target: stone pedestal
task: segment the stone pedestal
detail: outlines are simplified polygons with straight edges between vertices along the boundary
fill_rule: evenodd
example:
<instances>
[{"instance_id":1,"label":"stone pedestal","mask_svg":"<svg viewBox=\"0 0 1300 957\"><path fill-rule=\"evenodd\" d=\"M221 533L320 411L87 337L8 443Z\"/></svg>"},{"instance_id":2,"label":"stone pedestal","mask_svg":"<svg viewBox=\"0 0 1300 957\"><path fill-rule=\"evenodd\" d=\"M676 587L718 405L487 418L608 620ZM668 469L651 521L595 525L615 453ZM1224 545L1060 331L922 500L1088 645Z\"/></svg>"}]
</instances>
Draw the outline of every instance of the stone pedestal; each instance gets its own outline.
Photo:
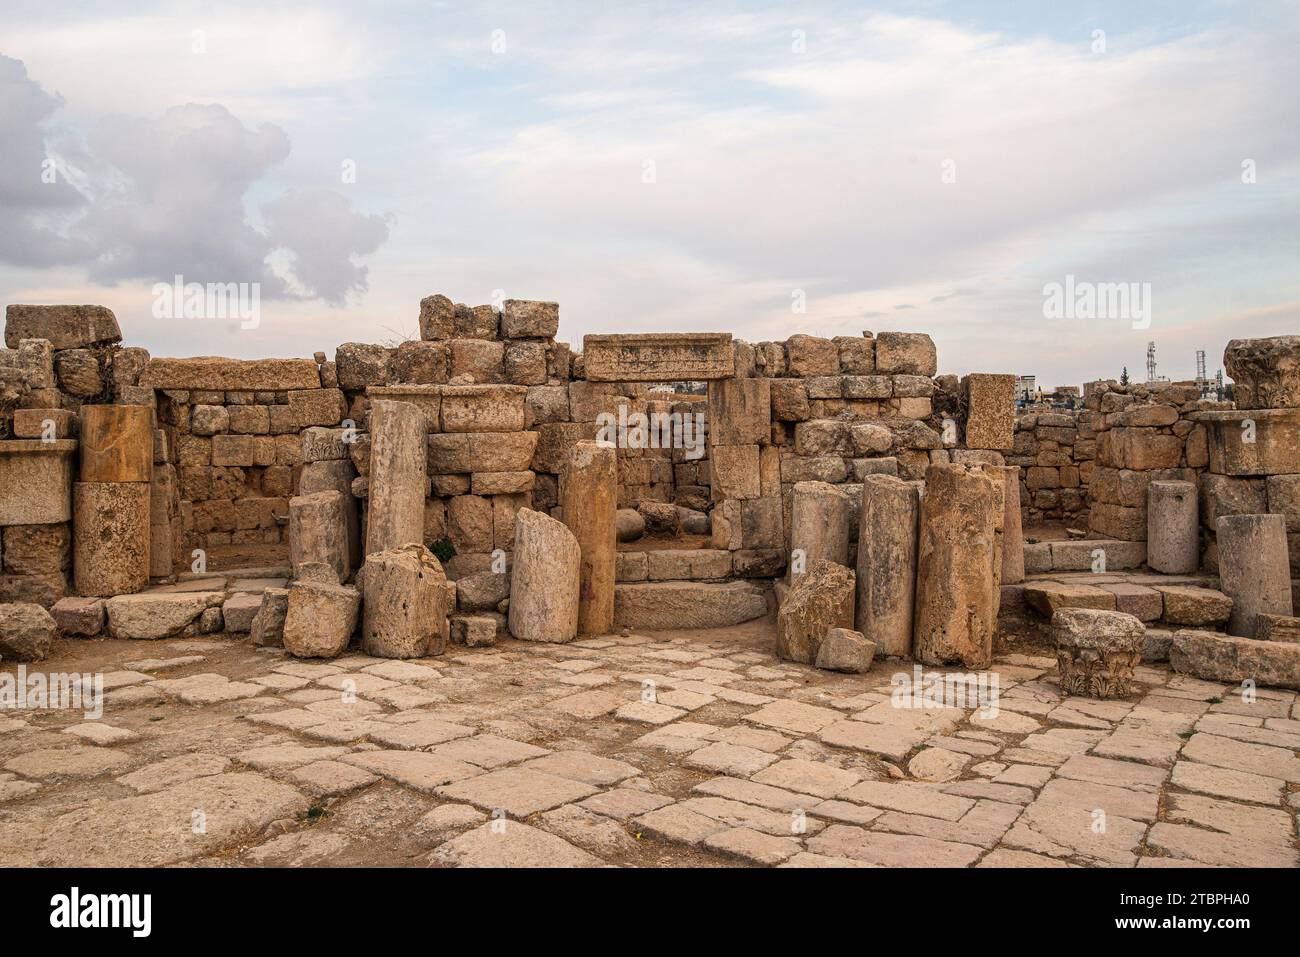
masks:
<instances>
[{"instance_id":1,"label":"stone pedestal","mask_svg":"<svg viewBox=\"0 0 1300 957\"><path fill-rule=\"evenodd\" d=\"M80 437L81 447L80 482L150 482L153 462L153 438L152 409L146 406L128 405L83 405L80 414Z\"/></svg>"},{"instance_id":2,"label":"stone pedestal","mask_svg":"<svg viewBox=\"0 0 1300 957\"><path fill-rule=\"evenodd\" d=\"M381 400L371 403L371 440L366 547L366 554L413 543L422 545L424 538L424 520L428 483L426 472L428 453L426 412L411 403Z\"/></svg>"},{"instance_id":3,"label":"stone pedestal","mask_svg":"<svg viewBox=\"0 0 1300 957\"><path fill-rule=\"evenodd\" d=\"M1198 494L1195 483L1182 481L1153 481L1148 487L1147 516L1148 523L1147 562L1151 570L1167 574L1192 574L1199 568L1200 550Z\"/></svg>"},{"instance_id":4,"label":"stone pedestal","mask_svg":"<svg viewBox=\"0 0 1300 957\"><path fill-rule=\"evenodd\" d=\"M1236 476L1260 476L1300 473L1300 408L1278 408L1243 411L1209 411L1197 414L1197 418L1207 429L1209 471L1214 474Z\"/></svg>"},{"instance_id":5,"label":"stone pedestal","mask_svg":"<svg viewBox=\"0 0 1300 957\"><path fill-rule=\"evenodd\" d=\"M1272 514L1222 516L1217 521L1217 540L1221 590L1234 600L1227 630L1232 635L1251 638L1255 637L1258 614L1291 615L1293 608L1286 535L1285 516Z\"/></svg>"},{"instance_id":6,"label":"stone pedestal","mask_svg":"<svg viewBox=\"0 0 1300 957\"><path fill-rule=\"evenodd\" d=\"M562 479L561 502L564 522L573 534L580 548L580 579L578 613L578 633L585 635L608 634L614 627L614 599L617 535L616 517L617 483L616 449L590 441L580 441L574 446L567 470Z\"/></svg>"},{"instance_id":7,"label":"stone pedestal","mask_svg":"<svg viewBox=\"0 0 1300 957\"><path fill-rule=\"evenodd\" d=\"M0 440L0 526L56 524L72 519L72 488L77 440L66 439L47 442L35 439Z\"/></svg>"},{"instance_id":8,"label":"stone pedestal","mask_svg":"<svg viewBox=\"0 0 1300 957\"><path fill-rule=\"evenodd\" d=\"M912 644L920 499L920 485L884 475L866 475L863 480L857 559L856 621L858 630L871 637L881 655L905 657L912 654Z\"/></svg>"},{"instance_id":9,"label":"stone pedestal","mask_svg":"<svg viewBox=\"0 0 1300 957\"><path fill-rule=\"evenodd\" d=\"M297 578L302 565L306 563L320 563L330 567L337 582L344 582L350 574L347 528L343 496L339 491L323 491L291 498L289 504L289 532L290 558L293 575Z\"/></svg>"},{"instance_id":10,"label":"stone pedestal","mask_svg":"<svg viewBox=\"0 0 1300 957\"><path fill-rule=\"evenodd\" d=\"M789 581L792 586L818 561L830 561L847 567L851 502L848 495L835 486L822 482L799 482L794 485L792 496Z\"/></svg>"},{"instance_id":11,"label":"stone pedestal","mask_svg":"<svg viewBox=\"0 0 1300 957\"><path fill-rule=\"evenodd\" d=\"M927 665L962 664L969 668L986 668L990 664L999 597L997 582L1000 575L997 535L1003 499L997 482L980 468L942 464L929 467L920 511L914 639L914 658Z\"/></svg>"},{"instance_id":12,"label":"stone pedestal","mask_svg":"<svg viewBox=\"0 0 1300 957\"><path fill-rule=\"evenodd\" d=\"M77 482L73 488L74 535L73 550L74 586L77 594L84 597L105 597L138 592L148 584L150 563L150 486L147 482L85 483Z\"/></svg>"},{"instance_id":13,"label":"stone pedestal","mask_svg":"<svg viewBox=\"0 0 1300 957\"><path fill-rule=\"evenodd\" d=\"M508 627L514 637L521 640L553 642L573 641L577 634L581 552L578 542L564 524L532 509L521 508L516 515Z\"/></svg>"},{"instance_id":14,"label":"stone pedestal","mask_svg":"<svg viewBox=\"0 0 1300 957\"><path fill-rule=\"evenodd\" d=\"M1145 628L1136 617L1120 612L1093 609L1073 608L1056 611L1052 618L1052 634L1057 653L1061 689L1066 694L1102 698L1122 697L1129 695L1135 667L1140 661Z\"/></svg>"}]
</instances>

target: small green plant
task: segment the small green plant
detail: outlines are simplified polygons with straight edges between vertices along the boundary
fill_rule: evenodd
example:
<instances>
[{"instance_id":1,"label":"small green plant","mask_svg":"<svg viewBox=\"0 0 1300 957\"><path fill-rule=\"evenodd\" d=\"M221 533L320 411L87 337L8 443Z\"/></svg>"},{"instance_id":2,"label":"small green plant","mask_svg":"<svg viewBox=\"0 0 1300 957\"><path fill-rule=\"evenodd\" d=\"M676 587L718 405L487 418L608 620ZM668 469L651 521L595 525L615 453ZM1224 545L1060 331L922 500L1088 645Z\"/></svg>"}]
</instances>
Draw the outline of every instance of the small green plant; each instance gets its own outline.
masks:
<instances>
[{"instance_id":1,"label":"small green plant","mask_svg":"<svg viewBox=\"0 0 1300 957\"><path fill-rule=\"evenodd\" d=\"M454 545L448 537L444 537L433 543L430 550L440 562L445 563L457 553Z\"/></svg>"},{"instance_id":2,"label":"small green plant","mask_svg":"<svg viewBox=\"0 0 1300 957\"><path fill-rule=\"evenodd\" d=\"M299 820L308 823L317 823L330 813L323 807L319 805L313 805L307 810L299 815Z\"/></svg>"},{"instance_id":3,"label":"small green plant","mask_svg":"<svg viewBox=\"0 0 1300 957\"><path fill-rule=\"evenodd\" d=\"M1206 699L1207 703L1214 705L1219 704L1223 702L1222 698L1216 696Z\"/></svg>"}]
</instances>

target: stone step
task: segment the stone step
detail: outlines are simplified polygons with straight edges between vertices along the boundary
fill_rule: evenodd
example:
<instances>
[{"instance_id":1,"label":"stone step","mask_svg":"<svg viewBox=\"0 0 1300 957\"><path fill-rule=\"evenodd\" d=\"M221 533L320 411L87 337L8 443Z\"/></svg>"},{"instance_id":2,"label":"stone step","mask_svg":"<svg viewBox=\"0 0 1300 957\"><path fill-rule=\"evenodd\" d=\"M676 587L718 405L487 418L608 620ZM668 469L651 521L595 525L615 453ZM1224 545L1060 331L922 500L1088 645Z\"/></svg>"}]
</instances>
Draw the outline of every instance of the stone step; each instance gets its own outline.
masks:
<instances>
[{"instance_id":1,"label":"stone step","mask_svg":"<svg viewBox=\"0 0 1300 957\"><path fill-rule=\"evenodd\" d=\"M1162 584L1151 580L1159 576L1141 576L1130 580L1121 576L1098 576L1096 581L1068 580L1038 580L1026 582L1023 587L1024 603L1044 618L1050 618L1055 611L1065 608L1086 608L1121 611L1134 616L1145 623L1159 622L1169 627L1220 628L1227 622L1233 605L1232 599L1219 590L1192 584ZM1171 582L1186 580L1171 577Z\"/></svg>"},{"instance_id":2,"label":"stone step","mask_svg":"<svg viewBox=\"0 0 1300 957\"><path fill-rule=\"evenodd\" d=\"M769 611L765 589L743 582L709 583L690 581L662 581L618 584L615 589L615 623L632 629L661 630L711 628L732 626L764 616Z\"/></svg>"},{"instance_id":3,"label":"stone step","mask_svg":"<svg viewBox=\"0 0 1300 957\"><path fill-rule=\"evenodd\" d=\"M1026 574L1045 573L1055 571L1095 571L1102 573L1142 568L1147 558L1147 543L1107 539L1086 539L1043 542L1024 545Z\"/></svg>"},{"instance_id":4,"label":"stone step","mask_svg":"<svg viewBox=\"0 0 1300 957\"><path fill-rule=\"evenodd\" d=\"M1174 671L1208 680L1240 682L1249 679L1260 685L1300 690L1300 643L1271 641L1236 637L1199 630L1183 630L1175 634L1170 651L1170 664Z\"/></svg>"}]
</instances>

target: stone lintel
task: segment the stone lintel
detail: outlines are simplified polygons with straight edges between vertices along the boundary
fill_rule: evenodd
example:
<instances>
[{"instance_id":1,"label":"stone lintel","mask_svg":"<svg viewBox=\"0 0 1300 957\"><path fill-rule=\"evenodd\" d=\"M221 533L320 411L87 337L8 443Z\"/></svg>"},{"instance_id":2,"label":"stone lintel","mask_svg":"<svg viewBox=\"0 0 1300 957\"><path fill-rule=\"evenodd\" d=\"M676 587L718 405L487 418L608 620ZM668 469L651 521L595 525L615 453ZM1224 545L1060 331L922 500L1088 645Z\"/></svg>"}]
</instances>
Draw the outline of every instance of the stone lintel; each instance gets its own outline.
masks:
<instances>
[{"instance_id":1,"label":"stone lintel","mask_svg":"<svg viewBox=\"0 0 1300 957\"><path fill-rule=\"evenodd\" d=\"M585 373L588 381L619 382L692 381L731 378L734 374L734 349L730 333L660 333L652 334L585 335L583 350Z\"/></svg>"},{"instance_id":2,"label":"stone lintel","mask_svg":"<svg viewBox=\"0 0 1300 957\"><path fill-rule=\"evenodd\" d=\"M276 359L244 360L205 356L188 358L152 358L141 375L140 385L156 389L230 391L282 391L320 388L320 375L316 363L310 359Z\"/></svg>"}]
</instances>

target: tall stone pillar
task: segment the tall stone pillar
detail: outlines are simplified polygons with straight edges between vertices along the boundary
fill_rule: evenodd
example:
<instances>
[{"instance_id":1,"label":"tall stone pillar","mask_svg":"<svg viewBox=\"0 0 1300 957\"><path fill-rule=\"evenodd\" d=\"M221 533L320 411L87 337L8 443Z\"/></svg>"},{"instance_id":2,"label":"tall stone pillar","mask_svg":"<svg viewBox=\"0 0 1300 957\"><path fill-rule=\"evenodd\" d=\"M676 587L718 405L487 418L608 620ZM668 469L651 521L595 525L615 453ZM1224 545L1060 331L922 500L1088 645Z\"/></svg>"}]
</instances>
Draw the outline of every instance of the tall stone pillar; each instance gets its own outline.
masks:
<instances>
[{"instance_id":1,"label":"tall stone pillar","mask_svg":"<svg viewBox=\"0 0 1300 957\"><path fill-rule=\"evenodd\" d=\"M880 655L907 657L912 653L920 500L920 484L885 475L865 475L863 479L857 558L856 628L875 642Z\"/></svg>"},{"instance_id":2,"label":"tall stone pillar","mask_svg":"<svg viewBox=\"0 0 1300 957\"><path fill-rule=\"evenodd\" d=\"M152 409L146 406L82 405L81 411L79 482L73 486L73 572L75 592L82 597L103 597L140 591L148 584L151 565L151 487L153 459Z\"/></svg>"},{"instance_id":3,"label":"tall stone pillar","mask_svg":"<svg viewBox=\"0 0 1300 957\"><path fill-rule=\"evenodd\" d=\"M578 608L581 553L577 540L563 523L532 509L522 508L516 514L508 625L511 635L523 641L568 642L576 637L578 625Z\"/></svg>"},{"instance_id":4,"label":"tall stone pillar","mask_svg":"<svg viewBox=\"0 0 1300 957\"><path fill-rule=\"evenodd\" d=\"M580 579L578 613L578 633L584 635L601 635L613 631L616 557L617 464L615 448L584 440L576 443L570 454L569 462L561 483L561 503L564 522L577 540L580 550Z\"/></svg>"},{"instance_id":5,"label":"tall stone pillar","mask_svg":"<svg viewBox=\"0 0 1300 957\"><path fill-rule=\"evenodd\" d=\"M1147 517L1148 524L1147 545L1147 564L1154 571L1169 574L1190 574L1197 570L1200 560L1199 514L1197 486L1189 481L1153 481L1148 486Z\"/></svg>"},{"instance_id":6,"label":"tall stone pillar","mask_svg":"<svg viewBox=\"0 0 1300 957\"><path fill-rule=\"evenodd\" d=\"M1279 513L1221 516L1216 524L1221 590L1234 600L1227 630L1230 635L1255 638L1259 614L1291 615L1293 609L1286 534L1285 517Z\"/></svg>"},{"instance_id":7,"label":"tall stone pillar","mask_svg":"<svg viewBox=\"0 0 1300 957\"><path fill-rule=\"evenodd\" d=\"M1002 500L998 481L980 468L960 465L941 464L929 466L920 511L913 656L922 663L936 666L958 663L977 669L987 668L992 658L992 642L999 601L997 536Z\"/></svg>"},{"instance_id":8,"label":"tall stone pillar","mask_svg":"<svg viewBox=\"0 0 1300 957\"><path fill-rule=\"evenodd\" d=\"M371 439L366 554L414 543L423 544L425 504L428 490L427 466L428 454L427 414L412 403L376 399L371 406Z\"/></svg>"},{"instance_id":9,"label":"tall stone pillar","mask_svg":"<svg viewBox=\"0 0 1300 957\"><path fill-rule=\"evenodd\" d=\"M788 582L793 586L817 561L826 560L847 567L851 504L848 495L836 487L824 482L798 482L793 487L791 514L791 557Z\"/></svg>"}]
</instances>

